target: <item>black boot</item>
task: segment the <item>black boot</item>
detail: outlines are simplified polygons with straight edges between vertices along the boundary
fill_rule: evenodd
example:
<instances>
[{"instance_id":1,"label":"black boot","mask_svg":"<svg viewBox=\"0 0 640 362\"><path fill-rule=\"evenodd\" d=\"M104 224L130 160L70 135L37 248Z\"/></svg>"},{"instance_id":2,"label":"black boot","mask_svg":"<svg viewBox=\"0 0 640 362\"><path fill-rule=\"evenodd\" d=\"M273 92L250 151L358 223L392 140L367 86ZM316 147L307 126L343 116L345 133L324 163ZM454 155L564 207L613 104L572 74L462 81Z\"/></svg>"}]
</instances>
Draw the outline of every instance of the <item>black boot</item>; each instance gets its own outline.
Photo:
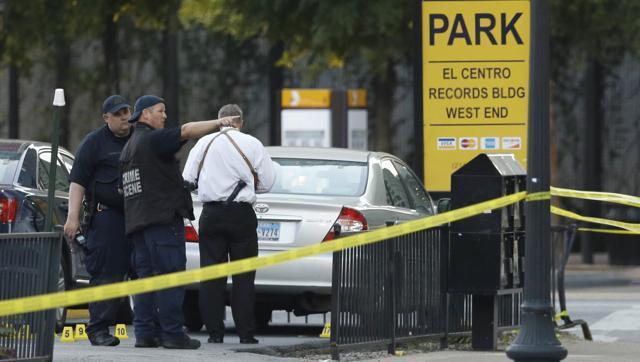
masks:
<instances>
[{"instance_id":1,"label":"black boot","mask_svg":"<svg viewBox=\"0 0 640 362\"><path fill-rule=\"evenodd\" d=\"M162 343L163 347L169 349L198 349L201 345L200 341L196 340L197 339L192 339L185 335L184 339L174 340L163 340Z\"/></svg>"},{"instance_id":2,"label":"black boot","mask_svg":"<svg viewBox=\"0 0 640 362\"><path fill-rule=\"evenodd\" d=\"M121 342L118 338L113 336L106 332L101 332L89 336L90 343L95 346L116 346Z\"/></svg>"}]
</instances>

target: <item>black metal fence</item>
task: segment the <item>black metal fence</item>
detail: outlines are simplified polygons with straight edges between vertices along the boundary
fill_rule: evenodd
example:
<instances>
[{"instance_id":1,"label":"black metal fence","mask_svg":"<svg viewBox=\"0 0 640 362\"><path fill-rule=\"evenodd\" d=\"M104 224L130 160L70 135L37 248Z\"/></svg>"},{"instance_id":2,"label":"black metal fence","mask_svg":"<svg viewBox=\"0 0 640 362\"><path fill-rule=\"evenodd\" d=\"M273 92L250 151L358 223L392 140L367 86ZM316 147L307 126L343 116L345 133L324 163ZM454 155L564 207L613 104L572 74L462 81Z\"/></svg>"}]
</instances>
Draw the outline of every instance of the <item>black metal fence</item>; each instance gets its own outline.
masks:
<instances>
[{"instance_id":1,"label":"black metal fence","mask_svg":"<svg viewBox=\"0 0 640 362\"><path fill-rule=\"evenodd\" d=\"M332 358L339 359L339 347L370 344L387 344L390 353L395 353L396 343L405 342L415 338L432 338L439 341L442 347L446 346L448 335L470 334L472 317L472 295L447 294L448 228L443 228L423 230L370 245L349 249L334 253L333 264L331 331L330 341ZM521 293L517 292L498 296L497 315L498 329L514 328L519 325Z\"/></svg>"},{"instance_id":2,"label":"black metal fence","mask_svg":"<svg viewBox=\"0 0 640 362\"><path fill-rule=\"evenodd\" d=\"M0 234L0 300L16 298L56 291L60 261L62 237L60 233L32 233L28 234ZM36 312L0 317L0 359L14 359L51 360L53 355L55 319L55 309Z\"/></svg>"}]
</instances>

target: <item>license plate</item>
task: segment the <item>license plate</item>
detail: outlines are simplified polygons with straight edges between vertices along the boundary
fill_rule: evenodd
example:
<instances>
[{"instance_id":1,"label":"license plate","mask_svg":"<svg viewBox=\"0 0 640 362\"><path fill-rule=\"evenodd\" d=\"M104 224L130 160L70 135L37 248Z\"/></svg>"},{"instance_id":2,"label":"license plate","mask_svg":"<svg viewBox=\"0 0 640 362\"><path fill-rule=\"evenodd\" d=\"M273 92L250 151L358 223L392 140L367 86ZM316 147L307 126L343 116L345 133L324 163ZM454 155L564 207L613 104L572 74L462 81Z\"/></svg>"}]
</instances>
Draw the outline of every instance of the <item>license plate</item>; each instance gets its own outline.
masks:
<instances>
[{"instance_id":1,"label":"license plate","mask_svg":"<svg viewBox=\"0 0 640 362\"><path fill-rule=\"evenodd\" d=\"M280 234L280 223L274 222L262 222L258 222L257 232L258 240L271 241L278 241Z\"/></svg>"}]
</instances>

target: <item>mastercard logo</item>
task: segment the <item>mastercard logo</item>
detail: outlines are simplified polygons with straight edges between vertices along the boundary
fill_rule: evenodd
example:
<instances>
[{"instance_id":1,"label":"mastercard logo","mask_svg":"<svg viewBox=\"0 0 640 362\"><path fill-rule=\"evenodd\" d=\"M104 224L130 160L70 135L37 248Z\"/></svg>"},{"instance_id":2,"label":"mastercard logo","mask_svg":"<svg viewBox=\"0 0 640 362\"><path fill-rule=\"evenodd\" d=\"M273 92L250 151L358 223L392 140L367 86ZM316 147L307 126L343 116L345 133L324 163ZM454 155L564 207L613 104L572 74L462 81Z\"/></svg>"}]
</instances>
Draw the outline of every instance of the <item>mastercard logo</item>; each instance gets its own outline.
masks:
<instances>
[{"instance_id":1,"label":"mastercard logo","mask_svg":"<svg viewBox=\"0 0 640 362\"><path fill-rule=\"evenodd\" d=\"M463 149L477 149L478 142L476 138L461 138L460 141L460 148Z\"/></svg>"}]
</instances>

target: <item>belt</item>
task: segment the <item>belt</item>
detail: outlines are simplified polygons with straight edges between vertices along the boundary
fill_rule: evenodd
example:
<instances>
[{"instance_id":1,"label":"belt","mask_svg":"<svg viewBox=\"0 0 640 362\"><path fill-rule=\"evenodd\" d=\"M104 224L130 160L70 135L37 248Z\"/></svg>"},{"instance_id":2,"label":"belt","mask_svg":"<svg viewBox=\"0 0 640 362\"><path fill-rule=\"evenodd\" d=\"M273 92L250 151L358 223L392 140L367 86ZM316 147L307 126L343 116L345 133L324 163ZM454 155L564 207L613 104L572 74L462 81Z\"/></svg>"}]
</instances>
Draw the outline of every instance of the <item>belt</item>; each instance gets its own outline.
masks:
<instances>
[{"instance_id":1,"label":"belt","mask_svg":"<svg viewBox=\"0 0 640 362\"><path fill-rule=\"evenodd\" d=\"M228 202L224 201L210 201L208 202L204 202L203 205L206 206L216 206L223 205L227 206L232 205L239 205L244 204L251 205L249 202L239 201Z\"/></svg>"}]
</instances>

